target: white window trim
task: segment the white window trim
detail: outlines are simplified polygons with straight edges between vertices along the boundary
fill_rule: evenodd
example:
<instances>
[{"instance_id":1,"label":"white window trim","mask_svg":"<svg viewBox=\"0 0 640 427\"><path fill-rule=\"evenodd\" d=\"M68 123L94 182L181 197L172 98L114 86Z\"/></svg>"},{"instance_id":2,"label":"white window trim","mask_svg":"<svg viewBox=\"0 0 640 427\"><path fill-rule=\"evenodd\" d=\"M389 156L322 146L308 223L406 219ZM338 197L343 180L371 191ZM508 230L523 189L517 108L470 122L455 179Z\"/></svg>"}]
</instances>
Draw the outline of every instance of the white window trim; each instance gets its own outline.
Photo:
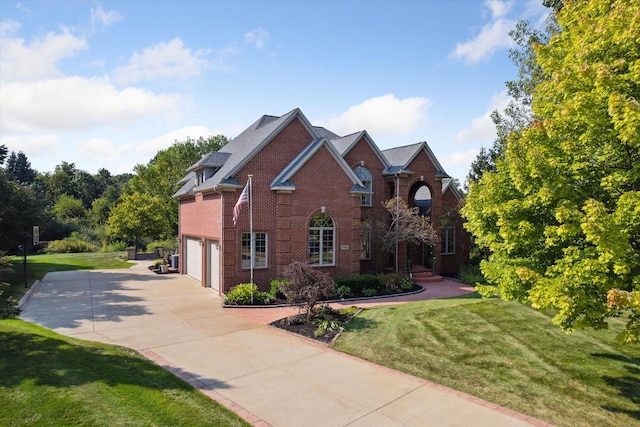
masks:
<instances>
[{"instance_id":1,"label":"white window trim","mask_svg":"<svg viewBox=\"0 0 640 427\"><path fill-rule=\"evenodd\" d=\"M336 243L336 230L335 223L329 215L333 224L333 227L309 227L309 232L307 236L307 241L309 241L309 235L311 231L319 231L319 254L318 263L308 265L315 267L324 267L335 266L336 258L336 253L335 249ZM323 238L324 232L330 230L331 230L333 235L332 238L332 263L323 263L323 256L324 243ZM309 258L310 253L308 253L306 258Z\"/></svg>"}]
</instances>

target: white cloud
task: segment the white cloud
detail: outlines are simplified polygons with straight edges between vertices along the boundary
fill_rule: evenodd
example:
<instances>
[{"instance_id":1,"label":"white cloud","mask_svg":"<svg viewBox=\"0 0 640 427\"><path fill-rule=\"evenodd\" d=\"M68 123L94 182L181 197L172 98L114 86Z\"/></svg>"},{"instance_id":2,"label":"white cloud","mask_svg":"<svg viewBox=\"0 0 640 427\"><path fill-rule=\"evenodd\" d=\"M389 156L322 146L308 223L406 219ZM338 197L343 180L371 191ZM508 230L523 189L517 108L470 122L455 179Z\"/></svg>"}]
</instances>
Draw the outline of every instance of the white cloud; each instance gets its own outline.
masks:
<instances>
[{"instance_id":1,"label":"white cloud","mask_svg":"<svg viewBox=\"0 0 640 427\"><path fill-rule=\"evenodd\" d=\"M359 131L366 130L374 138L389 136L411 132L420 126L425 125L428 120L427 111L432 104L428 98L418 97L398 99L392 93L378 97L370 98L360 104L351 107L339 115L317 121L322 125L339 134L345 135Z\"/></svg>"},{"instance_id":2,"label":"white cloud","mask_svg":"<svg viewBox=\"0 0 640 427\"><path fill-rule=\"evenodd\" d=\"M470 127L461 130L456 133L454 140L459 143L468 143L480 141L493 140L497 137L495 125L491 118L491 113L495 110L502 112L507 106L511 99L505 90L493 96L489 103L488 109L480 116L474 117L471 122Z\"/></svg>"},{"instance_id":3,"label":"white cloud","mask_svg":"<svg viewBox=\"0 0 640 427\"><path fill-rule=\"evenodd\" d=\"M493 55L498 49L507 48L514 46L514 42L509 35L510 31L515 28L516 21L506 17L511 5L510 3L496 0L488 0L484 4L491 12L493 21L483 26L480 32L474 37L463 43L457 43L454 50L450 55L451 59L463 61L467 65L475 64Z\"/></svg>"},{"instance_id":4,"label":"white cloud","mask_svg":"<svg viewBox=\"0 0 640 427\"><path fill-rule=\"evenodd\" d=\"M479 153L479 149L471 149L471 150L456 152L446 155L442 157L442 163L446 165L453 168L462 166L467 168L468 171L470 165L475 159Z\"/></svg>"},{"instance_id":5,"label":"white cloud","mask_svg":"<svg viewBox=\"0 0 640 427\"><path fill-rule=\"evenodd\" d=\"M174 141L185 141L189 137L193 139L197 139L201 136L206 138L211 135L215 135L221 133L209 129L205 126L199 125L179 128L154 138L143 141L132 142L128 144L125 149L152 156L156 154L159 150L168 148L176 142Z\"/></svg>"},{"instance_id":6,"label":"white cloud","mask_svg":"<svg viewBox=\"0 0 640 427\"><path fill-rule=\"evenodd\" d=\"M251 30L244 35L244 39L245 43L255 45L256 49L260 49L264 47L266 43L270 40L271 37L269 33L261 28Z\"/></svg>"},{"instance_id":7,"label":"white cloud","mask_svg":"<svg viewBox=\"0 0 640 427\"><path fill-rule=\"evenodd\" d=\"M20 25L12 21L3 21L0 36L0 80L4 82L11 81L19 81L26 82L60 76L61 74L55 65L58 61L76 54L80 51L87 48L88 44L86 40L75 36L65 29L60 33L49 33L43 38L34 38L30 44L26 44L24 39L11 37L9 33L16 30Z\"/></svg>"},{"instance_id":8,"label":"white cloud","mask_svg":"<svg viewBox=\"0 0 640 427\"><path fill-rule=\"evenodd\" d=\"M150 47L145 48L142 53L134 52L127 65L114 70L115 80L123 84L147 80L160 80L175 79L184 80L199 75L203 69L209 66L208 62L203 58L208 54L208 50L199 50L195 52L185 46L180 38L175 38L169 42L162 42Z\"/></svg>"},{"instance_id":9,"label":"white cloud","mask_svg":"<svg viewBox=\"0 0 640 427\"><path fill-rule=\"evenodd\" d=\"M100 27L109 27L115 23L123 19L122 15L115 11L105 11L100 4L94 9L93 7L91 10L91 23L93 28Z\"/></svg>"},{"instance_id":10,"label":"white cloud","mask_svg":"<svg viewBox=\"0 0 640 427\"><path fill-rule=\"evenodd\" d=\"M493 19L498 19L506 15L510 9L512 5L511 1L504 2L499 0L486 0L484 4L487 8L491 11Z\"/></svg>"},{"instance_id":11,"label":"white cloud","mask_svg":"<svg viewBox=\"0 0 640 427\"><path fill-rule=\"evenodd\" d=\"M107 161L116 158L126 158L126 154L121 150L119 150L111 140L104 138L92 138L87 140L83 140L76 143L78 150L84 158L99 164L103 164Z\"/></svg>"},{"instance_id":12,"label":"white cloud","mask_svg":"<svg viewBox=\"0 0 640 427\"><path fill-rule=\"evenodd\" d=\"M41 157L48 157L55 153L58 147L59 139L58 135L48 134L40 134L36 135L18 135L3 137L1 142L6 145L9 151L23 151L27 156L30 159Z\"/></svg>"},{"instance_id":13,"label":"white cloud","mask_svg":"<svg viewBox=\"0 0 640 427\"><path fill-rule=\"evenodd\" d=\"M56 130L73 130L89 128L94 126L109 125L123 126L143 118L154 117L171 118L182 109L189 106L190 102L186 97L176 94L156 94L140 88L129 87L121 90L114 87L108 79L73 77L44 80L27 84L23 83L3 84L0 89L2 94L2 114L0 118L0 131L5 132L36 132Z\"/></svg>"}]
</instances>

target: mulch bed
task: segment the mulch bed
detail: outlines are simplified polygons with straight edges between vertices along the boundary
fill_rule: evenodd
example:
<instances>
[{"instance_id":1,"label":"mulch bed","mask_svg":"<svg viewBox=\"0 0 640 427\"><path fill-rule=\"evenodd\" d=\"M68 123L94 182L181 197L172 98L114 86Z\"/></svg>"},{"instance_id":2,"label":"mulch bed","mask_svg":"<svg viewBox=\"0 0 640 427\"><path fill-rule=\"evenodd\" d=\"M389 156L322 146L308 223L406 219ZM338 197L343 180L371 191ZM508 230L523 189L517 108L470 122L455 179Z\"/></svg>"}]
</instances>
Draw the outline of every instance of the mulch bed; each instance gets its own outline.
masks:
<instances>
[{"instance_id":1,"label":"mulch bed","mask_svg":"<svg viewBox=\"0 0 640 427\"><path fill-rule=\"evenodd\" d=\"M274 321L270 325L324 344L330 344L342 332L343 328L336 328L332 330L328 329L321 335L315 335L319 325L313 323L315 319L312 317L310 322L306 322L306 313L291 316ZM345 327L354 314L343 314L333 309L325 310L325 315L324 319L331 320L336 320L341 322Z\"/></svg>"}]
</instances>

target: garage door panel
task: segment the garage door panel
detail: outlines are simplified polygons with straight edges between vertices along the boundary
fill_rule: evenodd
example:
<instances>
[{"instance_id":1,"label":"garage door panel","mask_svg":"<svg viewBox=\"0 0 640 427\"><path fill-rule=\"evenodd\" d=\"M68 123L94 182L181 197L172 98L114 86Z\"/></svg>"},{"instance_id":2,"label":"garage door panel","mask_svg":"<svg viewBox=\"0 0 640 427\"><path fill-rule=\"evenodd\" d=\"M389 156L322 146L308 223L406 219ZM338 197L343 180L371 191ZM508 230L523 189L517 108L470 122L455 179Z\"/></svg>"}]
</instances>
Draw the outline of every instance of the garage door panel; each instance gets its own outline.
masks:
<instances>
[{"instance_id":1,"label":"garage door panel","mask_svg":"<svg viewBox=\"0 0 640 427\"><path fill-rule=\"evenodd\" d=\"M191 238L186 238L186 274L190 276L199 281L201 281L202 277L202 247L199 239Z\"/></svg>"}]
</instances>

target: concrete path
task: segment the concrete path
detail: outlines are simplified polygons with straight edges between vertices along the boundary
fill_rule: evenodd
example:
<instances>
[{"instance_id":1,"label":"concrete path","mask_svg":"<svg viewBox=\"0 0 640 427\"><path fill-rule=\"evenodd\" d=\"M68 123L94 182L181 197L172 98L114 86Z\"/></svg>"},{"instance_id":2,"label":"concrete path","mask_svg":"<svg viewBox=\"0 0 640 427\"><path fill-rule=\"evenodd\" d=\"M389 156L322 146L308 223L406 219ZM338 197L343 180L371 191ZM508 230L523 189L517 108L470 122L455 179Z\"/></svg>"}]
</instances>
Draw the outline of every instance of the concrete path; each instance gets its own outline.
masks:
<instances>
[{"instance_id":1,"label":"concrete path","mask_svg":"<svg viewBox=\"0 0 640 427\"><path fill-rule=\"evenodd\" d=\"M155 275L142 264L127 270L55 272L49 274L30 291L23 306L22 318L69 336L120 345L132 348L186 380L206 394L230 408L256 426L521 426L548 424L456 391L337 352L315 343L229 313L222 308L220 298L188 277L179 275Z\"/></svg>"}]
</instances>

